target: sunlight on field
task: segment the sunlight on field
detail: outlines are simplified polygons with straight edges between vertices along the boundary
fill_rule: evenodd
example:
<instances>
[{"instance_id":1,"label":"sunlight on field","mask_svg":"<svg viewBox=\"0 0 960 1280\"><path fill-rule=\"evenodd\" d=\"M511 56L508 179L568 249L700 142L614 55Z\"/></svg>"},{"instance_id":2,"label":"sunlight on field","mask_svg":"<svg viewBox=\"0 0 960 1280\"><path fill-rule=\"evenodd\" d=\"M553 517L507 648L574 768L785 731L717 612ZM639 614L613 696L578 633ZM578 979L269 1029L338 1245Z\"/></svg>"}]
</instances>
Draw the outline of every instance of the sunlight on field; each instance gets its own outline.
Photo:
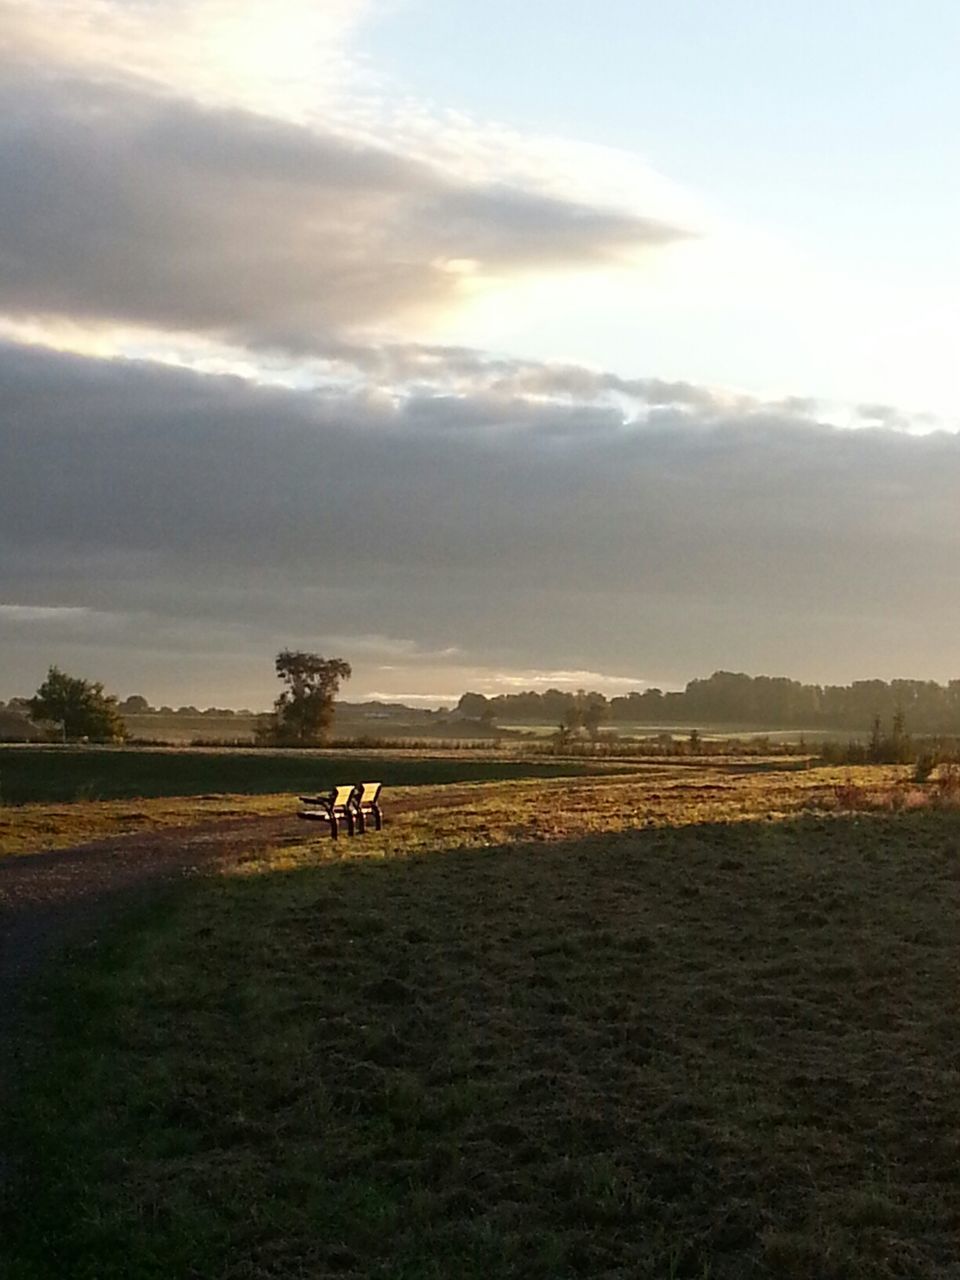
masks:
<instances>
[{"instance_id":1,"label":"sunlight on field","mask_svg":"<svg viewBox=\"0 0 960 1280\"><path fill-rule=\"evenodd\" d=\"M634 822L687 821L708 812L715 817L752 815L755 811L792 812L842 778L859 776L856 770L807 770L800 774L775 771L741 776L722 767L691 772L690 767L665 764L639 767L616 783L584 787L584 779L536 780L498 783L464 782L458 786L487 787L493 812L499 807L524 821L539 824L539 838L578 823L583 830L618 830ZM280 792L263 795L220 794L205 796L140 797L127 800L80 801L64 804L30 804L0 807L0 856L31 853L44 849L62 848L115 836L295 812L296 794ZM389 787L387 800L416 795L429 799L444 792L442 787ZM872 783L894 776L896 771L863 771ZM403 829L417 824L416 813L402 817ZM312 848L315 831L308 842Z\"/></svg>"},{"instance_id":2,"label":"sunlight on field","mask_svg":"<svg viewBox=\"0 0 960 1280\"><path fill-rule=\"evenodd\" d=\"M38 804L0 808L0 856L32 853L46 849L62 848L124 834L143 833L210 822L267 815L291 811L291 798L287 794L275 796L223 796L79 802L67 804Z\"/></svg>"},{"instance_id":3,"label":"sunlight on field","mask_svg":"<svg viewBox=\"0 0 960 1280\"><path fill-rule=\"evenodd\" d=\"M777 770L740 773L737 766L698 769L695 774L684 766L652 765L615 779L552 779L475 785L473 802L422 814L417 811L415 797L422 794L425 801L443 793L443 788L407 789L414 805L389 821L386 829L371 842L340 843L328 851L313 827L279 847L244 856L235 869L243 874L309 864L326 852L337 858L389 858L415 852L440 851L463 845L509 847L525 842L539 843L663 826L675 827L707 822L739 822L786 817L813 806L830 808L834 803L834 786L842 775L833 769L781 772ZM894 777L896 770L867 771L873 782ZM390 792L384 796L389 817Z\"/></svg>"}]
</instances>

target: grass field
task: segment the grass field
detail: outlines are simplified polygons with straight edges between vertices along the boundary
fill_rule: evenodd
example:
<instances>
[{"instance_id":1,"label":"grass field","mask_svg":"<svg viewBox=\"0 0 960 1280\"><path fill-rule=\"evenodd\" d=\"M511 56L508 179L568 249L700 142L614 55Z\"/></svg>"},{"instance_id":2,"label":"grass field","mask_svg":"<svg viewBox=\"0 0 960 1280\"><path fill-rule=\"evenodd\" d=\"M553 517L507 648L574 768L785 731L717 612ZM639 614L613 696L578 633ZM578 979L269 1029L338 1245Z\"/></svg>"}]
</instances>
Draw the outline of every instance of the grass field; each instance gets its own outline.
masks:
<instances>
[{"instance_id":1,"label":"grass field","mask_svg":"<svg viewBox=\"0 0 960 1280\"><path fill-rule=\"evenodd\" d=\"M528 760L466 751L445 755L422 752L358 752L197 749L192 750L133 748L0 746L0 802L6 805L163 797L188 797L312 792L363 776L375 778L390 786L427 785L534 777L581 776L628 767L588 761Z\"/></svg>"},{"instance_id":2,"label":"grass field","mask_svg":"<svg viewBox=\"0 0 960 1280\"><path fill-rule=\"evenodd\" d=\"M124 722L131 737L151 743L188 746L194 742L253 743L260 716L236 714L225 716L199 714L194 716L179 714L170 715L154 712L142 714L124 714ZM406 719L401 716L377 718L346 714L338 709L333 726L333 738L377 737L398 740L403 739L432 738L441 739L461 736L454 731L459 727L469 729L472 737L489 736L475 726L460 726L414 714Z\"/></svg>"},{"instance_id":3,"label":"grass field","mask_svg":"<svg viewBox=\"0 0 960 1280\"><path fill-rule=\"evenodd\" d=\"M193 883L60 971L35 1008L14 1144L29 1160L0 1212L10 1280L46 1277L334 1277L415 1280L458 1278L794 1277L811 1280L956 1278L960 1207L960 1009L957 1002L957 912L960 905L960 818L952 810L839 811L830 772L733 774L719 769L659 771L646 781L509 782L477 788L467 803L430 814L400 813L382 834L341 842L295 840L247 859L226 876Z\"/></svg>"},{"instance_id":4,"label":"grass field","mask_svg":"<svg viewBox=\"0 0 960 1280\"><path fill-rule=\"evenodd\" d=\"M261 816L291 814L296 810L296 799L288 794L257 796L168 797L131 800L30 804L0 807L0 858L83 844L110 837Z\"/></svg>"}]
</instances>

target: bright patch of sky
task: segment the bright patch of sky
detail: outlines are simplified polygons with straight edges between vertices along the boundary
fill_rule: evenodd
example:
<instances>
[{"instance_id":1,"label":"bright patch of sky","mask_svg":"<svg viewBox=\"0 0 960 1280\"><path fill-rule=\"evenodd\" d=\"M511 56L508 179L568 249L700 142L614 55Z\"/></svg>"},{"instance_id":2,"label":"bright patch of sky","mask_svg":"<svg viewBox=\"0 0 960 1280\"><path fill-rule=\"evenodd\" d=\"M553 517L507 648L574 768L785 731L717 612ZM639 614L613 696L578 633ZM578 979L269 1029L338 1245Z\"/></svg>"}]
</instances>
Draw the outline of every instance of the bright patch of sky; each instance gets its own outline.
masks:
<instances>
[{"instance_id":1,"label":"bright patch of sky","mask_svg":"<svg viewBox=\"0 0 960 1280\"><path fill-rule=\"evenodd\" d=\"M960 214L960 173L955 162L960 93L955 57L960 44L960 8L943 0L788 3L784 0L684 0L668 5L608 0L601 6L581 0L436 4L410 0L382 11L362 32L363 51L400 88L479 119L507 121L515 129L620 149L687 188L710 210L712 225L704 243L676 247L641 272L573 282L553 280L513 288L510 306L484 297L457 322L454 337L536 356L586 360L628 372L653 366L665 375L737 385L761 394L800 392L838 399L876 399L959 414L960 262L953 243Z\"/></svg>"}]
</instances>

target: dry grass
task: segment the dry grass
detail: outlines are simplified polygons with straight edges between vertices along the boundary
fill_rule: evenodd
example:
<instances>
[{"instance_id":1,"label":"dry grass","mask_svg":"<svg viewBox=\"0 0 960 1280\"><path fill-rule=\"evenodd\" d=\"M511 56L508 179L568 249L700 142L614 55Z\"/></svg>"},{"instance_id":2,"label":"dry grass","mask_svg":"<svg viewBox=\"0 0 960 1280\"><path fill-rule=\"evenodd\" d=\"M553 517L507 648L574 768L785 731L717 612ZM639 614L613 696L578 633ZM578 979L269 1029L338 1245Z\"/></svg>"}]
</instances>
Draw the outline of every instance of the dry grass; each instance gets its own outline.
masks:
<instances>
[{"instance_id":1,"label":"dry grass","mask_svg":"<svg viewBox=\"0 0 960 1280\"><path fill-rule=\"evenodd\" d=\"M297 796L283 792L274 794L222 794L25 804L0 807L0 856L66 847L114 836L237 818L278 815L294 811ZM684 795L714 796L713 812L723 812L722 792L736 797L726 807L729 812L743 811L747 790L724 767L692 771L688 765L655 764L637 767L637 774L622 774L622 780L611 788L594 791L565 778L496 783L496 794L512 805L514 796L523 796L525 787L531 795L571 791L564 808L584 824L600 823L613 829L632 818L631 800L621 815L615 813L619 788L624 786L632 797L640 786L644 803L653 818L661 821ZM760 789L753 787L759 809L772 804L792 811L811 794L829 791L838 772L818 770L799 775L771 773L760 775L767 780ZM387 788L388 802L421 794L428 800L442 794L445 788L427 785ZM357 766L338 762L337 778L353 776ZM457 787L482 789L485 784L464 782ZM373 768L383 772L384 762L376 761ZM860 771L875 778L878 771Z\"/></svg>"},{"instance_id":2,"label":"dry grass","mask_svg":"<svg viewBox=\"0 0 960 1280\"><path fill-rule=\"evenodd\" d=\"M953 811L842 813L823 808L848 771L742 775L664 770L639 782L514 783L478 788L467 803L428 815L402 814L381 834L354 841L298 840L247 858L228 875L196 886L69 970L36 1019L35 1069L22 1100L20 1144L34 1159L2 1217L11 1277L340 1277L388 1280L497 1277L896 1280L955 1277L960 1207L960 1021L956 1001L956 921L960 898L960 831Z\"/></svg>"},{"instance_id":3,"label":"dry grass","mask_svg":"<svg viewBox=\"0 0 960 1280\"><path fill-rule=\"evenodd\" d=\"M291 811L291 796L224 796L85 802L65 804L39 804L0 808L0 856L29 854L40 850L66 847L119 835L152 831L228 819L270 815Z\"/></svg>"},{"instance_id":4,"label":"dry grass","mask_svg":"<svg viewBox=\"0 0 960 1280\"><path fill-rule=\"evenodd\" d=\"M849 771L833 788L833 807L841 811L888 812L923 809L940 810L960 810L960 771L954 763L939 766L926 780L918 781L914 775L897 770L899 776L885 777L876 770Z\"/></svg>"}]
</instances>

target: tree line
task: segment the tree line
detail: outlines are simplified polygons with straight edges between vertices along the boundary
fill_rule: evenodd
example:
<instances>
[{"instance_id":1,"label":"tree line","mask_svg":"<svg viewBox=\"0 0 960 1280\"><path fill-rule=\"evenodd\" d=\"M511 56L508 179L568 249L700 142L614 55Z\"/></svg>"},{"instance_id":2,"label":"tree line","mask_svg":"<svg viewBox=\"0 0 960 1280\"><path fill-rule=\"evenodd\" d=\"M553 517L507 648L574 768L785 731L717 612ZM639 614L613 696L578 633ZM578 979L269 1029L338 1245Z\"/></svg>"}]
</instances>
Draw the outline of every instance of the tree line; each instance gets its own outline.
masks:
<instances>
[{"instance_id":1,"label":"tree line","mask_svg":"<svg viewBox=\"0 0 960 1280\"><path fill-rule=\"evenodd\" d=\"M960 735L960 681L864 680L847 685L812 685L785 678L719 671L707 678L690 680L683 691L667 692L654 688L608 699L600 692L549 690L492 696L469 692L461 696L454 715L482 723L550 723L569 736L583 731L594 738L604 725L696 726L721 725L775 729L823 729L864 735L880 723L908 723L913 734ZM305 745L322 742L329 733L341 681L351 677L346 660L286 649L276 656L275 671L284 687L271 712L260 717L257 734L259 741ZM150 711L148 701L137 694L121 703L100 684L71 676L52 666L33 699L12 699L7 709L22 711L64 739L121 740L127 735L122 715ZM179 709L184 714L229 714L218 708L199 713L193 707Z\"/></svg>"},{"instance_id":2,"label":"tree line","mask_svg":"<svg viewBox=\"0 0 960 1280\"><path fill-rule=\"evenodd\" d=\"M467 718L492 721L568 724L579 708L589 707L591 720L652 725L733 725L780 729L820 729L867 733L878 718L886 722L901 714L914 732L930 734L960 734L960 679L942 685L932 681L906 680L860 680L847 685L809 685L787 678L719 671L706 678L690 680L683 691L665 692L656 687L608 699L599 692L549 690L487 696L470 692L461 697L457 710Z\"/></svg>"},{"instance_id":3,"label":"tree line","mask_svg":"<svg viewBox=\"0 0 960 1280\"><path fill-rule=\"evenodd\" d=\"M326 659L318 654L287 649L276 656L275 673L285 686L274 703L273 711L258 717L257 740L264 744L305 746L324 742L333 722L335 698L341 681L351 677L351 665L341 658ZM123 742L129 735L122 714L142 714L150 709L146 699L137 694L121 703L98 682L70 675L52 665L33 698L12 700L7 709L25 713L32 722L63 741ZM181 708L182 712L195 712L196 708Z\"/></svg>"}]
</instances>

